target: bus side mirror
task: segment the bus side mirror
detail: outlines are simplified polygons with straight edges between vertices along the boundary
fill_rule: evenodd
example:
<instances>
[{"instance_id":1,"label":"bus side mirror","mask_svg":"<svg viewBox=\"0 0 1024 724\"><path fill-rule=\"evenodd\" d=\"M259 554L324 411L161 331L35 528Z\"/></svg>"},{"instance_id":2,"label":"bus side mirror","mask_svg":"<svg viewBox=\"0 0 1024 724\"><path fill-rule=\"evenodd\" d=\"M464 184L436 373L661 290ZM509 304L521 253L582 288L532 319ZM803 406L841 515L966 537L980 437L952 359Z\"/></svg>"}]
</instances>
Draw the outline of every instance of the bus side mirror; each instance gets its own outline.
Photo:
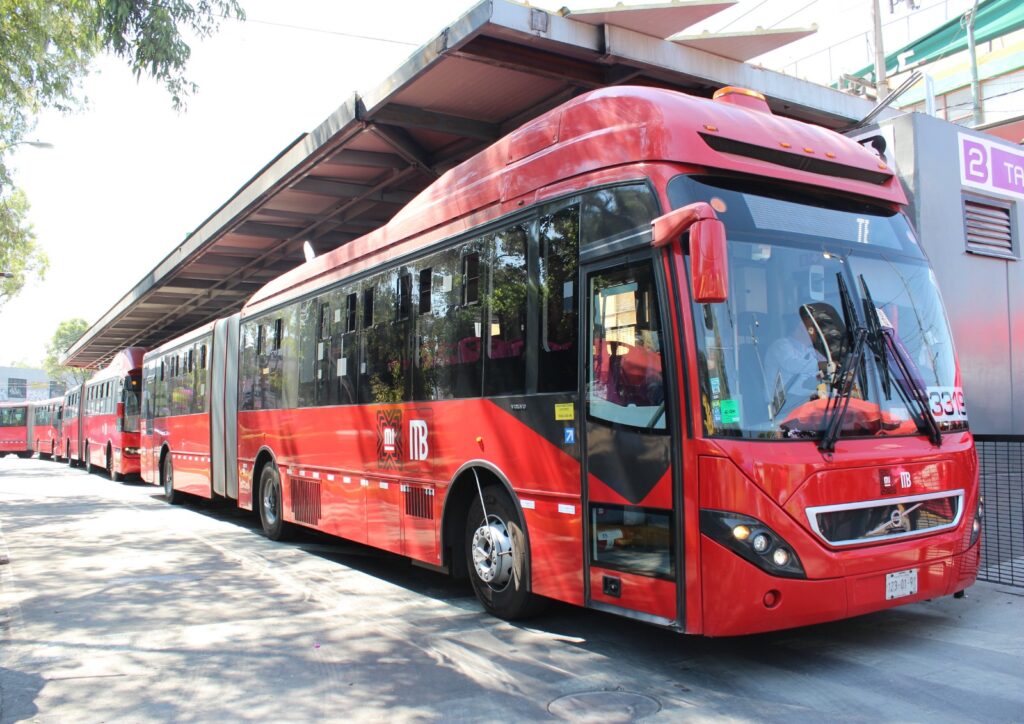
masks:
<instances>
[{"instance_id":1,"label":"bus side mirror","mask_svg":"<svg viewBox=\"0 0 1024 724\"><path fill-rule=\"evenodd\" d=\"M652 221L653 246L658 247L666 245L686 232L690 232L691 279L694 301L698 303L718 303L726 301L728 294L728 264L725 226L717 217L710 205L704 202L697 202L672 211Z\"/></svg>"},{"instance_id":2,"label":"bus side mirror","mask_svg":"<svg viewBox=\"0 0 1024 724\"><path fill-rule=\"evenodd\" d=\"M116 410L115 414L116 420L116 429L118 432L122 432L124 427L124 416L125 406L123 402L118 402L116 406Z\"/></svg>"},{"instance_id":3,"label":"bus side mirror","mask_svg":"<svg viewBox=\"0 0 1024 724\"><path fill-rule=\"evenodd\" d=\"M691 283L695 303L718 303L725 302L728 296L728 270L725 225L718 219L699 220L690 230Z\"/></svg>"}]
</instances>

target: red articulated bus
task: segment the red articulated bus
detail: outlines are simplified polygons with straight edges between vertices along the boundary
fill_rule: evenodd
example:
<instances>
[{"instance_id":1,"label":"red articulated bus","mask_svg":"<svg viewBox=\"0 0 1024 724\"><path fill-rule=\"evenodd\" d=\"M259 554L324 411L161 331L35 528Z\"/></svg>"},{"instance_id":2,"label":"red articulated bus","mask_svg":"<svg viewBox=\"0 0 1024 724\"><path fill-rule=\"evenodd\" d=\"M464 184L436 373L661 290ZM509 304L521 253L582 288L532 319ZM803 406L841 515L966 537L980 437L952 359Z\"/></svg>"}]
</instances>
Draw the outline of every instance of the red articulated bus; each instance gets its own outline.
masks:
<instances>
[{"instance_id":1,"label":"red articulated bus","mask_svg":"<svg viewBox=\"0 0 1024 724\"><path fill-rule=\"evenodd\" d=\"M31 448L30 437L32 433L32 426L29 411L29 403L23 402L0 402L0 456L14 453L22 458L31 457L33 453Z\"/></svg>"},{"instance_id":2,"label":"red articulated bus","mask_svg":"<svg viewBox=\"0 0 1024 724\"><path fill-rule=\"evenodd\" d=\"M736 635L828 621L962 591L975 580L979 557L978 467L948 326L933 273L902 210L906 200L898 179L877 154L837 133L774 115L761 95L725 88L711 100L651 88L617 87L587 93L543 115L441 177L381 229L300 266L257 292L240 313L152 351L145 360L146 480L161 482L172 501L182 492L235 499L241 508L258 510L267 536L277 540L297 524L392 551L422 564L468 577L486 610L510 619L531 613L540 598L553 598L704 635Z\"/></svg>"},{"instance_id":3,"label":"red articulated bus","mask_svg":"<svg viewBox=\"0 0 1024 724\"><path fill-rule=\"evenodd\" d=\"M75 467L81 464L84 447L82 437L84 426L81 413L82 411L81 398L83 386L79 385L66 391L62 403L59 429L60 435L57 452L57 457L65 460L69 467Z\"/></svg>"},{"instance_id":4,"label":"red articulated bus","mask_svg":"<svg viewBox=\"0 0 1024 724\"><path fill-rule=\"evenodd\" d=\"M209 324L146 353L143 363L142 435L141 440L141 477L148 482L163 482L168 499L176 503L183 493L211 497L211 474L210 353L214 324Z\"/></svg>"},{"instance_id":5,"label":"red articulated bus","mask_svg":"<svg viewBox=\"0 0 1024 724\"><path fill-rule=\"evenodd\" d=\"M55 397L46 400L34 401L30 403L30 413L33 422L32 429L32 451L37 453L40 459L51 459L59 456L61 435L60 430L60 421L63 397Z\"/></svg>"},{"instance_id":6,"label":"red articulated bus","mask_svg":"<svg viewBox=\"0 0 1024 724\"><path fill-rule=\"evenodd\" d=\"M142 361L145 350L137 347L120 350L106 368L98 372L82 386L76 452L79 460L91 471L94 467L104 469L111 479L117 481L128 475L140 473L139 440L141 380Z\"/></svg>"}]
</instances>

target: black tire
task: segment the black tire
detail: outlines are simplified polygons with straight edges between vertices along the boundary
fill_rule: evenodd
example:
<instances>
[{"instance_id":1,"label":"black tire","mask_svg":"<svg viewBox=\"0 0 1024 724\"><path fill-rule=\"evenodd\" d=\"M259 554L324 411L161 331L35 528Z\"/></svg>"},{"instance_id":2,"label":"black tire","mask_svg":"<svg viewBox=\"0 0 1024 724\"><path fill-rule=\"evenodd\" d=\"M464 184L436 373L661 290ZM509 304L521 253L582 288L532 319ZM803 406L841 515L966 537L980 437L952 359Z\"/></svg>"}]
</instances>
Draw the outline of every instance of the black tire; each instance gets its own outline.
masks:
<instances>
[{"instance_id":1,"label":"black tire","mask_svg":"<svg viewBox=\"0 0 1024 724\"><path fill-rule=\"evenodd\" d=\"M162 465L162 478L165 500L172 505L180 504L183 499L183 494L173 488L173 469L172 456L169 451L165 456Z\"/></svg>"},{"instance_id":2,"label":"black tire","mask_svg":"<svg viewBox=\"0 0 1024 724\"><path fill-rule=\"evenodd\" d=\"M257 503L259 510L260 520L264 533L268 539L278 541L287 539L291 531L291 526L283 520L283 502L281 482L276 466L273 462L268 462L263 467L260 474Z\"/></svg>"},{"instance_id":3,"label":"black tire","mask_svg":"<svg viewBox=\"0 0 1024 724\"><path fill-rule=\"evenodd\" d=\"M76 466L71 452L70 440L68 440L66 444L65 450L66 454L66 463L70 469Z\"/></svg>"},{"instance_id":4,"label":"black tire","mask_svg":"<svg viewBox=\"0 0 1024 724\"><path fill-rule=\"evenodd\" d=\"M84 450L84 455L83 464L84 468L87 473L92 474L93 472L93 466L91 462L90 451L88 442L86 444Z\"/></svg>"},{"instance_id":5,"label":"black tire","mask_svg":"<svg viewBox=\"0 0 1024 724\"><path fill-rule=\"evenodd\" d=\"M33 453L30 451L25 451L21 452L18 452L17 455L20 459L27 459L32 457Z\"/></svg>"},{"instance_id":6,"label":"black tire","mask_svg":"<svg viewBox=\"0 0 1024 724\"><path fill-rule=\"evenodd\" d=\"M114 460L111 449L108 445L106 456L106 470L111 481L117 482L121 482L123 478L122 474L115 469L114 464Z\"/></svg>"},{"instance_id":7,"label":"black tire","mask_svg":"<svg viewBox=\"0 0 1024 724\"><path fill-rule=\"evenodd\" d=\"M495 484L483 488L483 496L486 507L489 525L484 527L484 514L479 494L475 494L467 516L465 531L465 549L468 572L475 594L488 612L502 619L513 620L526 618L538 612L542 606L542 600L530 592L530 553L523 524L516 508L504 489Z\"/></svg>"}]
</instances>

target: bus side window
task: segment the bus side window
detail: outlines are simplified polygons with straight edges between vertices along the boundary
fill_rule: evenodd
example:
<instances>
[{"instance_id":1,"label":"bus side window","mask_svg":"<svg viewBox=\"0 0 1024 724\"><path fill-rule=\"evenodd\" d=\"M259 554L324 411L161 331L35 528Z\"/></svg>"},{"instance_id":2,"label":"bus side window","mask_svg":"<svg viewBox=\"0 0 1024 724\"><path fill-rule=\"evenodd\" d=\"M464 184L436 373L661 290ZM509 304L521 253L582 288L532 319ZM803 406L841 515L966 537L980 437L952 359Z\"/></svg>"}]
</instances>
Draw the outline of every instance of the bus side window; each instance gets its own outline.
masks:
<instances>
[{"instance_id":1,"label":"bus side window","mask_svg":"<svg viewBox=\"0 0 1024 724\"><path fill-rule=\"evenodd\" d=\"M320 333L322 324L321 311L322 301L326 295L312 299L306 299L298 304L298 341L296 353L297 357L297 406L302 407L317 406L317 395L319 386L318 371L322 377L321 360L326 348L321 344Z\"/></svg>"},{"instance_id":2,"label":"bus side window","mask_svg":"<svg viewBox=\"0 0 1024 724\"><path fill-rule=\"evenodd\" d=\"M349 287L339 292L334 313L334 333L332 337L332 363L335 368L331 371L332 385L332 404L355 404L358 400L358 394L360 378L358 367L359 338L357 325L359 296L358 287Z\"/></svg>"},{"instance_id":3,"label":"bus side window","mask_svg":"<svg viewBox=\"0 0 1024 724\"><path fill-rule=\"evenodd\" d=\"M488 267L490 281L487 302L488 325L486 330L487 350L484 373L485 396L508 394L524 394L526 390L526 320L528 307L527 248L530 225L522 223L511 226L496 233L491 238L492 259Z\"/></svg>"},{"instance_id":4,"label":"bus side window","mask_svg":"<svg viewBox=\"0 0 1024 724\"><path fill-rule=\"evenodd\" d=\"M664 430L666 425L661 328L653 276L649 263L636 263L589 274L590 316L588 380L587 385L586 406L588 417L648 430Z\"/></svg>"},{"instance_id":5,"label":"bus side window","mask_svg":"<svg viewBox=\"0 0 1024 724\"><path fill-rule=\"evenodd\" d=\"M415 400L433 400L450 399L455 396L455 382L459 367L458 355L460 338L459 325L460 316L466 312L461 309L461 290L456 288L455 281L459 273L461 258L458 249L451 249L424 259L419 279L419 314L416 321L416 351L413 394Z\"/></svg>"},{"instance_id":6,"label":"bus side window","mask_svg":"<svg viewBox=\"0 0 1024 724\"><path fill-rule=\"evenodd\" d=\"M579 205L575 204L541 217L539 224L539 267L540 311L537 388L539 392L573 392L577 390L578 378L576 354L578 350L578 301L577 276L579 249Z\"/></svg>"}]
</instances>

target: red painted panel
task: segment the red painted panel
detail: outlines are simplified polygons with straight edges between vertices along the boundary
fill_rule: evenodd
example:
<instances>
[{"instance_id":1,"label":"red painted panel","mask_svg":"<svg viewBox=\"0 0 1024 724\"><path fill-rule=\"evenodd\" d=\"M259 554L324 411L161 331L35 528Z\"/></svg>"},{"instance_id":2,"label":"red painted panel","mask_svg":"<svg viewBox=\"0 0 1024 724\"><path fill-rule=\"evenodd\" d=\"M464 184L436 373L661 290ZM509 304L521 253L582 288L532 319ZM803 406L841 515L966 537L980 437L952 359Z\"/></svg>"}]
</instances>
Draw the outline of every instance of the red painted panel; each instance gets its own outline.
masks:
<instances>
[{"instance_id":1,"label":"red painted panel","mask_svg":"<svg viewBox=\"0 0 1024 724\"><path fill-rule=\"evenodd\" d=\"M592 566L590 573L591 600L649 614L673 621L677 619L676 583L672 581L648 577ZM603 593L603 579L607 576L619 579L621 595L617 597Z\"/></svg>"},{"instance_id":2,"label":"red painted panel","mask_svg":"<svg viewBox=\"0 0 1024 724\"><path fill-rule=\"evenodd\" d=\"M701 535L701 577L704 581L703 600L703 634L711 636L734 636L806 625L842 618L847 615L846 585L842 579L813 581L779 578L768 575L713 541ZM777 603L771 608L765 605L765 595L775 591L778 598Z\"/></svg>"},{"instance_id":3,"label":"red painted panel","mask_svg":"<svg viewBox=\"0 0 1024 724\"><path fill-rule=\"evenodd\" d=\"M401 523L401 515L400 511L401 493L398 481L379 477L371 477L366 492L366 509L367 543L373 546L396 553L402 554Z\"/></svg>"}]
</instances>

